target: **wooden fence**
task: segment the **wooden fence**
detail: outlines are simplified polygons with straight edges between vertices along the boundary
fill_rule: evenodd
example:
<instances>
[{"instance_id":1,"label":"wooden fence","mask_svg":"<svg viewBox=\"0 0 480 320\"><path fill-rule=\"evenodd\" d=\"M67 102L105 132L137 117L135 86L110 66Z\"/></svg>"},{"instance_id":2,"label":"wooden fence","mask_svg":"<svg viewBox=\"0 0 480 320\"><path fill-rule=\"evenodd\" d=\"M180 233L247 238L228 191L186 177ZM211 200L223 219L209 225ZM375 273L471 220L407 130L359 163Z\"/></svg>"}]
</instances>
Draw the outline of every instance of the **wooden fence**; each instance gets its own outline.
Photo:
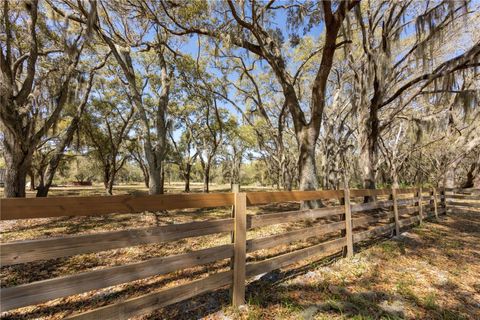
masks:
<instances>
[{"instance_id":1,"label":"wooden fence","mask_svg":"<svg viewBox=\"0 0 480 320\"><path fill-rule=\"evenodd\" d=\"M220 233L233 233L233 243L208 248L172 256L152 258L148 260L39 281L1 289L1 312L68 296L108 287L226 259L232 259L232 268L182 285L150 293L89 311L72 315L70 319L123 319L148 312L223 287L232 286L232 302L236 307L245 303L245 283L251 278L302 260L329 255L343 251L346 256L354 255L354 244L381 235L399 233L401 229L446 212L445 193L441 191L411 188L394 190L338 190L201 194L181 194L146 196L72 197L18 199L0 199L1 220L71 216L84 216L194 208L207 208L232 206L234 213L231 218L176 224L129 230L104 232L24 241L7 242L0 245L0 260L2 266L32 262L145 244L169 242L187 238ZM255 215L247 213L247 207L273 203L307 200L324 200L328 205L322 208ZM327 241L259 261L247 262L247 254L258 250L271 248L327 234L334 235ZM259 238L247 238L247 231L271 225L295 222L302 220L319 221L324 222L305 228ZM364 196L373 196L374 202L363 203ZM452 200L470 198L463 195L455 195Z\"/></svg>"},{"instance_id":2,"label":"wooden fence","mask_svg":"<svg viewBox=\"0 0 480 320\"><path fill-rule=\"evenodd\" d=\"M446 204L449 212L465 210L471 210L480 209L480 189L472 189L474 188L466 189L461 189L445 188L446 196Z\"/></svg>"}]
</instances>

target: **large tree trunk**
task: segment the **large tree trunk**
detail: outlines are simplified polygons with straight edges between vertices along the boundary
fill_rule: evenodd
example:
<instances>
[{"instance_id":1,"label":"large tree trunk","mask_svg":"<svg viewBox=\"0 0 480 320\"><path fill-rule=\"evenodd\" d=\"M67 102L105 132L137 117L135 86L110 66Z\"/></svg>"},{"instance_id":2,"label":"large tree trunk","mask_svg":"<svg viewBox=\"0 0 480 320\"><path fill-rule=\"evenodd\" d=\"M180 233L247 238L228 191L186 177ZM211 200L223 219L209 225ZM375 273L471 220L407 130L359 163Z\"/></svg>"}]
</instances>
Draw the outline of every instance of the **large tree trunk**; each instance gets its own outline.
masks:
<instances>
[{"instance_id":1,"label":"large tree trunk","mask_svg":"<svg viewBox=\"0 0 480 320\"><path fill-rule=\"evenodd\" d=\"M37 187L37 190L36 197L47 197L49 190L51 186L51 184L47 186L42 180Z\"/></svg>"},{"instance_id":2,"label":"large tree trunk","mask_svg":"<svg viewBox=\"0 0 480 320\"><path fill-rule=\"evenodd\" d=\"M28 171L31 167L32 157L38 140L37 135L29 136L29 128L32 123L28 114L31 108L27 108L28 112L20 112L20 108L28 105L34 82L38 52L38 46L36 30L38 7L38 1L31 1L26 7L31 19L26 22L30 30L28 39L29 43L28 51L22 53L28 57L26 67L14 68L15 56L11 51L18 51L13 42L13 35L10 19L11 15L8 1L4 1L2 5L3 9L2 14L2 31L5 35L2 39L2 49L0 61L1 92L0 97L0 125L3 135L4 155L6 167L4 197L25 197L26 178ZM47 123L44 127L48 130Z\"/></svg>"},{"instance_id":3,"label":"large tree trunk","mask_svg":"<svg viewBox=\"0 0 480 320\"><path fill-rule=\"evenodd\" d=\"M149 175L148 168L147 168L143 166L140 168L142 169L142 173L144 178L144 182L146 187L149 188L149 182L150 184Z\"/></svg>"},{"instance_id":4,"label":"large tree trunk","mask_svg":"<svg viewBox=\"0 0 480 320\"><path fill-rule=\"evenodd\" d=\"M313 126L308 127L304 127L304 129L297 134L297 139L299 146L299 158L298 162L299 178L299 184L300 190L316 190L318 187L318 181L315 157L316 140L318 136L318 133ZM323 205L320 201L305 201L301 204L303 209L312 208L317 208Z\"/></svg>"},{"instance_id":5,"label":"large tree trunk","mask_svg":"<svg viewBox=\"0 0 480 320\"><path fill-rule=\"evenodd\" d=\"M456 170L458 166L464 158L463 156L460 156L451 163L446 165L444 176L444 180L443 184L445 188L455 188L458 181L458 186L460 186L460 182L457 176ZM467 180L460 187L464 188L464 185L468 185L475 186L475 181L477 184L479 179L475 179L475 176L479 174L475 172L475 167L473 164L469 171L472 170L472 172L467 172ZM469 175L473 175L470 178ZM471 178L472 182L469 181Z\"/></svg>"},{"instance_id":6,"label":"large tree trunk","mask_svg":"<svg viewBox=\"0 0 480 320\"><path fill-rule=\"evenodd\" d=\"M376 189L376 169L378 153L379 129L378 109L375 103L373 103L367 106L360 106L359 111L359 125L360 131L358 136L360 145L360 165L363 178L363 187L366 189ZM365 202L373 201L375 197L365 197Z\"/></svg>"},{"instance_id":7,"label":"large tree trunk","mask_svg":"<svg viewBox=\"0 0 480 320\"><path fill-rule=\"evenodd\" d=\"M186 168L184 173L185 185L184 191L186 192L190 192L190 186L191 168L191 164L186 164Z\"/></svg>"},{"instance_id":8,"label":"large tree trunk","mask_svg":"<svg viewBox=\"0 0 480 320\"><path fill-rule=\"evenodd\" d=\"M209 193L209 189L210 175L210 168L211 164L206 162L204 170L203 192L208 193Z\"/></svg>"},{"instance_id":9,"label":"large tree trunk","mask_svg":"<svg viewBox=\"0 0 480 320\"><path fill-rule=\"evenodd\" d=\"M316 190L318 187L318 183L316 166L315 161L315 145L311 145L307 143L302 143L300 146L300 151L298 167L299 167L300 190Z\"/></svg>"},{"instance_id":10,"label":"large tree trunk","mask_svg":"<svg viewBox=\"0 0 480 320\"><path fill-rule=\"evenodd\" d=\"M450 165L446 170L444 177L444 187L447 188L455 188L455 172L456 166L454 165Z\"/></svg>"},{"instance_id":11,"label":"large tree trunk","mask_svg":"<svg viewBox=\"0 0 480 320\"><path fill-rule=\"evenodd\" d=\"M363 187L366 189L376 189L375 178L375 171L376 155L374 149L369 146L371 142L366 133L360 133L361 146L360 151L360 164L363 177Z\"/></svg>"},{"instance_id":12,"label":"large tree trunk","mask_svg":"<svg viewBox=\"0 0 480 320\"><path fill-rule=\"evenodd\" d=\"M457 181L456 172L457 166L458 166L463 158L464 157L459 157L449 164L448 163L445 169L444 177L444 181L443 184L445 188L455 188L456 186L456 179Z\"/></svg>"},{"instance_id":13,"label":"large tree trunk","mask_svg":"<svg viewBox=\"0 0 480 320\"><path fill-rule=\"evenodd\" d=\"M114 174L111 174L109 179L107 185L106 191L107 195L113 195L114 176Z\"/></svg>"},{"instance_id":14,"label":"large tree trunk","mask_svg":"<svg viewBox=\"0 0 480 320\"><path fill-rule=\"evenodd\" d=\"M153 195L154 194L163 194L162 167L162 160L158 158L160 158L161 154L156 152L149 147L150 144L146 142L144 148L147 161L148 165L149 187L149 194Z\"/></svg>"},{"instance_id":15,"label":"large tree trunk","mask_svg":"<svg viewBox=\"0 0 480 320\"><path fill-rule=\"evenodd\" d=\"M111 173L110 166L108 165L104 167L103 172L103 182L106 194L108 195L112 195L113 183L113 176ZM112 185L112 188L109 186Z\"/></svg>"},{"instance_id":16,"label":"large tree trunk","mask_svg":"<svg viewBox=\"0 0 480 320\"><path fill-rule=\"evenodd\" d=\"M31 167L34 148L28 147L28 146L24 148L21 143L17 140L5 129L4 136L4 155L6 166L4 194L5 197L26 197L26 183L27 175Z\"/></svg>"},{"instance_id":17,"label":"large tree trunk","mask_svg":"<svg viewBox=\"0 0 480 320\"><path fill-rule=\"evenodd\" d=\"M145 186L148 188L149 188L150 178L149 180L149 175L148 171L144 170L146 171L142 171L143 173Z\"/></svg>"},{"instance_id":18,"label":"large tree trunk","mask_svg":"<svg viewBox=\"0 0 480 320\"><path fill-rule=\"evenodd\" d=\"M165 166L162 162L161 173L161 183L160 194L164 194L165 190Z\"/></svg>"},{"instance_id":19,"label":"large tree trunk","mask_svg":"<svg viewBox=\"0 0 480 320\"><path fill-rule=\"evenodd\" d=\"M291 171L290 172L286 166L286 170L284 170L283 175L283 189L287 191L292 191L293 187L294 174Z\"/></svg>"},{"instance_id":20,"label":"large tree trunk","mask_svg":"<svg viewBox=\"0 0 480 320\"><path fill-rule=\"evenodd\" d=\"M159 168L149 164L148 168L149 184L148 182L149 190L149 194L162 194L163 192L163 188L161 172L161 165L160 168Z\"/></svg>"},{"instance_id":21,"label":"large tree trunk","mask_svg":"<svg viewBox=\"0 0 480 320\"><path fill-rule=\"evenodd\" d=\"M367 133L360 132L359 137L361 142L360 149L360 165L363 178L363 187L366 189L376 189L375 177L376 167L376 156L377 158L376 149L371 145L376 143L369 138ZM364 196L364 202L369 202L374 201L374 197L368 196Z\"/></svg>"},{"instance_id":22,"label":"large tree trunk","mask_svg":"<svg viewBox=\"0 0 480 320\"><path fill-rule=\"evenodd\" d=\"M282 159L279 163L278 170L277 175L278 173L278 178L277 176L278 181L277 185L277 189L284 188L282 189L287 190L287 185L288 183L286 179L287 178L286 173L286 163L285 159Z\"/></svg>"},{"instance_id":23,"label":"large tree trunk","mask_svg":"<svg viewBox=\"0 0 480 320\"><path fill-rule=\"evenodd\" d=\"M39 180L37 188L37 197L38 195L38 190L39 192L40 188L43 188L44 186L44 177L43 172L40 172L39 176Z\"/></svg>"},{"instance_id":24,"label":"large tree trunk","mask_svg":"<svg viewBox=\"0 0 480 320\"><path fill-rule=\"evenodd\" d=\"M30 169L28 174L30 178L30 191L34 191L35 189L35 174L33 170L31 169Z\"/></svg>"},{"instance_id":25,"label":"large tree trunk","mask_svg":"<svg viewBox=\"0 0 480 320\"><path fill-rule=\"evenodd\" d=\"M399 188L399 184L397 170L395 165L392 170L392 178L393 182L392 184L392 188L397 189Z\"/></svg>"},{"instance_id":26,"label":"large tree trunk","mask_svg":"<svg viewBox=\"0 0 480 320\"><path fill-rule=\"evenodd\" d=\"M461 187L464 188L473 188L475 183L475 179L478 174L479 170L480 164L476 162L473 162L470 167L468 171L465 179Z\"/></svg>"},{"instance_id":27,"label":"large tree trunk","mask_svg":"<svg viewBox=\"0 0 480 320\"><path fill-rule=\"evenodd\" d=\"M474 168L474 164L472 164L470 169L467 173L467 174L466 178L461 187L464 188L472 188L474 185L474 177L473 172ZM472 169L473 167L473 171Z\"/></svg>"},{"instance_id":28,"label":"large tree trunk","mask_svg":"<svg viewBox=\"0 0 480 320\"><path fill-rule=\"evenodd\" d=\"M25 197L26 195L25 189L27 172L23 167L23 166L15 164L13 166L7 163L7 168L5 178L5 182L4 197Z\"/></svg>"}]
</instances>

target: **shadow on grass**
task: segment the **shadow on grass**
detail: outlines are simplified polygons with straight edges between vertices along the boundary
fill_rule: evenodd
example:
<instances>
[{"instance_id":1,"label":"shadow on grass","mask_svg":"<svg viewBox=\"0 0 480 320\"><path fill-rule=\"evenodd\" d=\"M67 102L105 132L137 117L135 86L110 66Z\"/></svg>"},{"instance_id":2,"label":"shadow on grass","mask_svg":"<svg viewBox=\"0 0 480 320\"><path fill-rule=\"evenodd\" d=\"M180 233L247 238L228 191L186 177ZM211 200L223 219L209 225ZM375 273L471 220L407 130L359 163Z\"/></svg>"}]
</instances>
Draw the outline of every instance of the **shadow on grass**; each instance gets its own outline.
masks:
<instances>
[{"instance_id":1,"label":"shadow on grass","mask_svg":"<svg viewBox=\"0 0 480 320\"><path fill-rule=\"evenodd\" d=\"M287 305L305 318L311 318L318 313L356 318L377 319L405 319L405 303L413 304L431 319L475 319L480 317L475 297L461 288L457 284L449 282L435 287L444 295L449 295L455 302L446 308L438 305L435 300L435 296L420 298L408 293L400 294L377 290L357 292L350 292L344 287L333 286L327 281L314 284L287 284L287 281L306 274L320 266L328 266L341 257L340 253L316 261L308 265L284 271L277 270L264 275L259 279L250 283L247 287L247 300L250 305L268 309L277 305ZM7 314L3 319L21 319L43 317L55 314L59 315L68 310L85 310L99 307L139 293L160 288L168 281L163 279L157 282L146 284L133 284L114 292L100 293L88 298L73 302L62 302L53 306L37 306L32 312L21 314ZM161 309L147 316L146 319L194 319L206 317L222 309L229 304L229 289L221 289ZM466 219L453 217L447 221L441 220L442 226L448 228L448 233L420 229L424 242L412 238L402 239L400 244L407 247L411 253L414 249L420 252L428 248L440 238L462 232L478 234L480 230L464 226ZM387 237L378 237L356 246L357 252L379 244L378 240ZM381 280L374 274L357 280L366 283L378 284ZM316 299L291 299L292 292L302 296L311 296ZM183 272L168 278L169 282L181 279L185 277ZM480 214L472 219L471 224L475 225L480 219ZM208 269L201 270L190 274L195 277ZM430 222L436 223L434 219ZM278 206L275 211L279 211Z\"/></svg>"},{"instance_id":2,"label":"shadow on grass","mask_svg":"<svg viewBox=\"0 0 480 320\"><path fill-rule=\"evenodd\" d=\"M108 288L73 301L68 298L63 298L57 299L58 303L46 306L44 305L38 305L30 311L23 312L19 312L20 310L13 310L2 315L1 319L17 320L24 319L35 319L49 317L63 318L72 315L115 303L124 301L160 289L166 285L189 277L193 280L198 278L213 269L217 270L222 268L226 268L229 264L227 261L220 264L213 263L195 268L185 270L168 275L160 276L160 279L154 280L155 277L147 278L148 282L132 282L118 288ZM195 301L203 299L212 299L208 296L218 294L218 292L214 292L182 302L185 303L199 303ZM160 311L171 310L176 305L183 304L180 302L162 309ZM185 308L181 307L178 312L183 312ZM228 299L228 295L224 299ZM220 292L223 290L216 290ZM139 280L144 281L145 279Z\"/></svg>"}]
</instances>

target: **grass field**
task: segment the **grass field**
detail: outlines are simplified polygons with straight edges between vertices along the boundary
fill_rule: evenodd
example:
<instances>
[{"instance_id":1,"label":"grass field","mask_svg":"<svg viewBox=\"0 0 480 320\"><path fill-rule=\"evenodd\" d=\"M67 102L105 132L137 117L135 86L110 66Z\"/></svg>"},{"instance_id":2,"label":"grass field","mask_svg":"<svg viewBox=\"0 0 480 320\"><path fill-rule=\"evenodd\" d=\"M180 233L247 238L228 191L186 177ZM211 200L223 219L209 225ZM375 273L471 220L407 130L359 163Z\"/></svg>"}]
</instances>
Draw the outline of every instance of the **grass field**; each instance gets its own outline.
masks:
<instances>
[{"instance_id":1,"label":"grass field","mask_svg":"<svg viewBox=\"0 0 480 320\"><path fill-rule=\"evenodd\" d=\"M49 196L82 196L105 195L105 189L102 184L95 183L92 187L78 186L63 186L51 187L49 194ZM138 184L125 184L115 185L113 191L114 194L148 194L148 188L146 188L144 184L140 183ZM179 193L184 191L184 183L182 182L165 183L165 193ZM230 184L220 184L210 183L210 192L230 192ZM203 192L203 183L195 182L191 182L190 185L191 192ZM250 191L261 190L272 190L269 187L245 186L244 190ZM27 197L35 197L37 191L27 190ZM0 186L0 197L3 197L4 188Z\"/></svg>"},{"instance_id":2,"label":"grass field","mask_svg":"<svg viewBox=\"0 0 480 320\"><path fill-rule=\"evenodd\" d=\"M363 243L352 259L341 259L339 255L315 261L306 261L252 280L247 289L248 306L238 311L228 307L229 301L228 290L224 289L159 310L153 314L138 318L155 319L402 319L480 319L480 213L464 212L449 215L438 222L427 222L395 239L373 244ZM192 238L165 244L153 244L7 267L1 268L1 287L7 287L70 274L185 252L227 243L231 240L227 233L210 236ZM5 221L0 223L2 242L113 230L119 230L226 217L230 215L231 207L205 210L180 210L155 213L147 212L139 214L115 214L106 216ZM5 319L60 319L76 311L88 310L163 288L175 286L228 268L229 260L211 264L60 299L39 305L15 310L1 315ZM337 235L331 234L321 238L308 239L289 245L267 250L261 250L249 255L248 260L253 261L315 244ZM266 227L249 231L248 238L259 237L304 227L312 223L307 221ZM248 208L250 214L255 214L298 209L297 202ZM87 195L103 193L103 188L70 188L53 190L52 195ZM117 188L116 193L136 193L136 186L124 186ZM216 190L228 191L228 186L215 186Z\"/></svg>"}]
</instances>

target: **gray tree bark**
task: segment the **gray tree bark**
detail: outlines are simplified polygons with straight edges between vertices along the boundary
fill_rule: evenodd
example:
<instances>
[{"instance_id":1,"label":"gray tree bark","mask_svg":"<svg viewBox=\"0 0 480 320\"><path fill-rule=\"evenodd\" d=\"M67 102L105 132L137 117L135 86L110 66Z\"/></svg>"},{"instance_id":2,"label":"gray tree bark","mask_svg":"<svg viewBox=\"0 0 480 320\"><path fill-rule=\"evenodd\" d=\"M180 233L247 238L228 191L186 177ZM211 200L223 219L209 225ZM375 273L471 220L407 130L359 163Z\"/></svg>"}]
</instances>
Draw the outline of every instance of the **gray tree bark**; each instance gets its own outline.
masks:
<instances>
[{"instance_id":1,"label":"gray tree bark","mask_svg":"<svg viewBox=\"0 0 480 320\"><path fill-rule=\"evenodd\" d=\"M149 194L163 194L162 163L165 157L166 139L167 131L165 118L169 101L170 91L172 84L173 69L168 70L167 64L164 55L164 49L163 40L158 38L155 47L161 72L161 90L158 97L157 107L155 111L155 137L150 133L152 125L143 102L141 93L138 87L130 53L128 48L123 48L114 42L114 40L104 33L97 22L94 26L96 31L103 40L109 47L120 66L127 80L129 89L133 104L139 113L143 131L144 150L148 165L149 183ZM84 15L88 13L83 12Z\"/></svg>"},{"instance_id":2,"label":"gray tree bark","mask_svg":"<svg viewBox=\"0 0 480 320\"><path fill-rule=\"evenodd\" d=\"M39 54L37 36L37 23L38 1L32 1L27 9L30 15L29 28L29 49L28 54L15 60L12 50L13 42L12 27L8 19L3 19L6 38L6 52L0 51L0 65L2 84L2 93L0 97L0 122L4 136L3 140L6 168L4 196L9 197L25 197L26 177L31 167L33 154L42 136L56 123L67 100L69 85L80 57L80 51L76 52L76 56L70 58L68 67L65 71L65 77L55 98L55 107L43 124L39 126L37 122L37 117L30 116L30 111L38 107L36 95L32 93L36 73L37 61ZM4 1L4 14L7 18L9 14L9 1ZM22 66L26 60L26 67ZM24 71L26 74L17 74ZM19 81L23 78L23 83ZM21 65L19 69L17 64Z\"/></svg>"},{"instance_id":3,"label":"gray tree bark","mask_svg":"<svg viewBox=\"0 0 480 320\"><path fill-rule=\"evenodd\" d=\"M27 174L31 167L34 148L27 144L25 147L19 140L12 136L12 134L8 131L4 131L4 153L6 168L4 193L6 197L25 197L26 193L26 182Z\"/></svg>"}]
</instances>

